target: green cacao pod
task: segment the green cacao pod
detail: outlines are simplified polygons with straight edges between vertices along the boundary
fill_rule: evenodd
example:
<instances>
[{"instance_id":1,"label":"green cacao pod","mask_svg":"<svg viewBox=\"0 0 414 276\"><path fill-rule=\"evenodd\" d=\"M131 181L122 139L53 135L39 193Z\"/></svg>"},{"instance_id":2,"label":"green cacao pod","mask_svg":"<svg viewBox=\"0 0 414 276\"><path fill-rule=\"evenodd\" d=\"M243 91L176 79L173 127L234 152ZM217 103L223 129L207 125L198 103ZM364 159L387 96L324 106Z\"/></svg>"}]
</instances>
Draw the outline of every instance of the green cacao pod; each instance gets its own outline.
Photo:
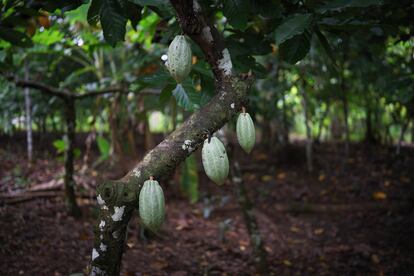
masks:
<instances>
[{"instance_id":1,"label":"green cacao pod","mask_svg":"<svg viewBox=\"0 0 414 276\"><path fill-rule=\"evenodd\" d=\"M250 153L254 146L255 142L255 129L254 124L249 114L244 112L240 114L239 115L237 121L236 129L238 141L240 145L246 153Z\"/></svg>"},{"instance_id":2,"label":"green cacao pod","mask_svg":"<svg viewBox=\"0 0 414 276\"><path fill-rule=\"evenodd\" d=\"M224 146L222 142L216 137L211 137L210 143L207 138L204 142L202 150L202 161L204 169L208 177L217 184L220 185L224 183L228 175L229 169L229 163L226 151Z\"/></svg>"},{"instance_id":3,"label":"green cacao pod","mask_svg":"<svg viewBox=\"0 0 414 276\"><path fill-rule=\"evenodd\" d=\"M144 182L144 183L139 195L139 213L142 223L149 229L156 232L164 221L165 209L164 194L162 188L156 180L148 180Z\"/></svg>"},{"instance_id":4,"label":"green cacao pod","mask_svg":"<svg viewBox=\"0 0 414 276\"><path fill-rule=\"evenodd\" d=\"M178 83L180 83L187 77L191 70L192 62L192 55L190 45L187 41L185 35L177 35L171 43L168 49L168 59L166 65L171 75L176 81Z\"/></svg>"}]
</instances>

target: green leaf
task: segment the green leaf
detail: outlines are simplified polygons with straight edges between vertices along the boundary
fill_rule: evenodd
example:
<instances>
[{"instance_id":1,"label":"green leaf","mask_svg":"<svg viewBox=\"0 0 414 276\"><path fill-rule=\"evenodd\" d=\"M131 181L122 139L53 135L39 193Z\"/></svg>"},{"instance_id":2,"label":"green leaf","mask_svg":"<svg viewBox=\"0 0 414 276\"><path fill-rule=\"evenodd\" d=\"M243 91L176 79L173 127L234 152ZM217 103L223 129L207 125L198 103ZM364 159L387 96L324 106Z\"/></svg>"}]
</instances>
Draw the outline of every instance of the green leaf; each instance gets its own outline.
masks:
<instances>
[{"instance_id":1,"label":"green leaf","mask_svg":"<svg viewBox=\"0 0 414 276\"><path fill-rule=\"evenodd\" d=\"M110 150L110 144L108 141L108 140L101 136L98 136L96 140L97 142L98 147L101 155L100 159L105 160L109 158Z\"/></svg>"},{"instance_id":2,"label":"green leaf","mask_svg":"<svg viewBox=\"0 0 414 276\"><path fill-rule=\"evenodd\" d=\"M305 57L310 49L310 45L311 35L308 31L304 33L296 36L288 40L281 44L279 50L279 54L282 60L292 64L294 64Z\"/></svg>"},{"instance_id":3,"label":"green leaf","mask_svg":"<svg viewBox=\"0 0 414 276\"><path fill-rule=\"evenodd\" d=\"M176 88L172 91L172 93L176 99L178 105L186 110L192 110L193 108L189 98L186 92L181 84L177 84Z\"/></svg>"},{"instance_id":4,"label":"green leaf","mask_svg":"<svg viewBox=\"0 0 414 276\"><path fill-rule=\"evenodd\" d=\"M275 40L277 44L281 44L297 35L302 34L311 24L313 20L313 18L312 14L298 14L291 17L284 22L276 29L275 34Z\"/></svg>"},{"instance_id":5,"label":"green leaf","mask_svg":"<svg viewBox=\"0 0 414 276\"><path fill-rule=\"evenodd\" d=\"M92 0L91 4L88 10L87 16L87 20L90 25L94 26L98 23L99 19L100 11L102 6L103 0Z\"/></svg>"},{"instance_id":6,"label":"green leaf","mask_svg":"<svg viewBox=\"0 0 414 276\"><path fill-rule=\"evenodd\" d=\"M21 47L31 47L33 44L32 40L24 33L15 30L10 28L0 27L0 38L11 43L13 45Z\"/></svg>"},{"instance_id":7,"label":"green leaf","mask_svg":"<svg viewBox=\"0 0 414 276\"><path fill-rule=\"evenodd\" d=\"M141 6L153 6L160 7L158 6L168 5L169 3L169 1L167 0L129 0L132 2Z\"/></svg>"},{"instance_id":8,"label":"green leaf","mask_svg":"<svg viewBox=\"0 0 414 276\"><path fill-rule=\"evenodd\" d=\"M340 10L348 8L361 8L370 6L375 5L382 5L384 1L380 0L333 0L324 5L317 9L318 12L323 13L330 11Z\"/></svg>"},{"instance_id":9,"label":"green leaf","mask_svg":"<svg viewBox=\"0 0 414 276\"><path fill-rule=\"evenodd\" d=\"M65 140L63 139L57 139L59 140L54 140L53 142L53 146L54 146L56 150L59 154L64 152L66 148L67 144Z\"/></svg>"},{"instance_id":10,"label":"green leaf","mask_svg":"<svg viewBox=\"0 0 414 276\"><path fill-rule=\"evenodd\" d=\"M123 11L127 18L131 21L131 25L135 31L137 30L136 27L141 19L141 15L142 7L127 0L119 0L119 2L121 6Z\"/></svg>"},{"instance_id":11,"label":"green leaf","mask_svg":"<svg viewBox=\"0 0 414 276\"><path fill-rule=\"evenodd\" d=\"M247 27L248 17L249 19L250 5L250 0L225 0L224 2L223 13L228 20L229 22L234 28L243 30Z\"/></svg>"},{"instance_id":12,"label":"green leaf","mask_svg":"<svg viewBox=\"0 0 414 276\"><path fill-rule=\"evenodd\" d=\"M198 189L198 174L197 161L194 155L190 155L185 161L182 165L181 169L180 186L181 190L185 196L186 195L189 199L191 204L197 202L199 196Z\"/></svg>"},{"instance_id":13,"label":"green leaf","mask_svg":"<svg viewBox=\"0 0 414 276\"><path fill-rule=\"evenodd\" d=\"M336 70L337 66L336 61L331 47L328 41L325 36L320 30L318 26L316 24L315 28L315 32L323 48L328 56L331 60L334 67Z\"/></svg>"},{"instance_id":14,"label":"green leaf","mask_svg":"<svg viewBox=\"0 0 414 276\"><path fill-rule=\"evenodd\" d=\"M159 99L161 105L164 106L170 98L172 96L172 92L176 85L169 83L162 89Z\"/></svg>"},{"instance_id":15,"label":"green leaf","mask_svg":"<svg viewBox=\"0 0 414 276\"><path fill-rule=\"evenodd\" d=\"M182 84L178 84L172 92L173 95L176 99L178 106L182 107L183 109L187 111L192 111L199 108L200 106L201 97L201 93L197 93L195 90L191 81L187 81Z\"/></svg>"},{"instance_id":16,"label":"green leaf","mask_svg":"<svg viewBox=\"0 0 414 276\"><path fill-rule=\"evenodd\" d=\"M100 19L102 27L105 40L113 47L117 44L116 43L120 41L124 41L126 29L127 18L123 14L122 8L119 3L115 0L103 0L103 2L100 11Z\"/></svg>"}]
</instances>

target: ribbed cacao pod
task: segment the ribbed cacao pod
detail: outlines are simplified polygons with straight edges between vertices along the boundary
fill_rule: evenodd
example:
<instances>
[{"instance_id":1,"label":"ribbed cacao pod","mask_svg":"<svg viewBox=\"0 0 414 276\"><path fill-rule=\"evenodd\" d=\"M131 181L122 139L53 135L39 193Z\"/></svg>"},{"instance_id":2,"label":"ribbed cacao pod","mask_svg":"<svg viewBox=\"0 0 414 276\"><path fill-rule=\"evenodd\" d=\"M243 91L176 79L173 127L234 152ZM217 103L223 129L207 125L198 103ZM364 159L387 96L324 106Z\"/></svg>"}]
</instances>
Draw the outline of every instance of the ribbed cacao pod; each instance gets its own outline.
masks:
<instances>
[{"instance_id":1,"label":"ribbed cacao pod","mask_svg":"<svg viewBox=\"0 0 414 276\"><path fill-rule=\"evenodd\" d=\"M229 163L227 155L225 148L223 144L219 139L215 137L211 137L210 143L207 138L204 142L202 150L202 161L204 169L208 177L217 184L220 185L224 183L228 175L229 169Z\"/></svg>"},{"instance_id":2,"label":"ribbed cacao pod","mask_svg":"<svg viewBox=\"0 0 414 276\"><path fill-rule=\"evenodd\" d=\"M244 112L238 116L236 128L237 135L238 141L240 145L246 153L250 153L254 146L255 142L255 129L254 124L249 114Z\"/></svg>"},{"instance_id":3,"label":"ribbed cacao pod","mask_svg":"<svg viewBox=\"0 0 414 276\"><path fill-rule=\"evenodd\" d=\"M165 213L165 207L164 194L162 188L156 180L148 180L144 182L144 183L139 195L139 213L141 220L145 227L146 227L152 231L157 231L163 222Z\"/></svg>"},{"instance_id":4,"label":"ribbed cacao pod","mask_svg":"<svg viewBox=\"0 0 414 276\"><path fill-rule=\"evenodd\" d=\"M178 83L180 83L187 77L191 70L192 62L192 57L191 48L184 35L177 35L171 43L168 49L168 59L166 65L171 75L176 81Z\"/></svg>"}]
</instances>

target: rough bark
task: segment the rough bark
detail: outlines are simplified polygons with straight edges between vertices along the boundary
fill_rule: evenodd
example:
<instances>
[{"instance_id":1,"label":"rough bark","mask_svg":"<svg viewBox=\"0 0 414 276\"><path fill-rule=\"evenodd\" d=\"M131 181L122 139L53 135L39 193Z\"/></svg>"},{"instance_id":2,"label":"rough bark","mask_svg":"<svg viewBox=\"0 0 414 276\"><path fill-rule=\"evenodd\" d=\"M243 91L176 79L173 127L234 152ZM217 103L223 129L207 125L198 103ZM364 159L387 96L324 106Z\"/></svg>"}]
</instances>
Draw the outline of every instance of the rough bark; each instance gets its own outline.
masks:
<instances>
[{"instance_id":1,"label":"rough bark","mask_svg":"<svg viewBox=\"0 0 414 276\"><path fill-rule=\"evenodd\" d=\"M66 133L67 145L65 151L64 165L65 169L64 182L65 192L66 198L65 198L67 206L69 213L75 217L80 217L81 211L76 201L75 188L75 181L73 177L74 171L74 156L75 138L76 118L75 101L72 99L65 102L65 113L66 129Z\"/></svg>"},{"instance_id":2,"label":"rough bark","mask_svg":"<svg viewBox=\"0 0 414 276\"><path fill-rule=\"evenodd\" d=\"M217 95L204 107L190 116L185 122L145 156L141 162L121 179L117 181L106 181L97 187L97 197L101 212L95 228L95 234L94 247L92 251L91 275L118 275L120 271L121 261L126 234L126 229L134 209L138 207L138 198L143 182L151 176L160 180L167 178L184 159L202 144L207 135L217 131L237 113L246 102L246 94L251 84L251 78L243 78L235 76L231 73L232 66L228 50L224 48L223 40L220 34L212 24L208 24L206 19L201 13L201 9L196 1L182 0L175 0L171 2L177 13L177 17L184 32L197 43L202 50L215 75Z\"/></svg>"}]
</instances>

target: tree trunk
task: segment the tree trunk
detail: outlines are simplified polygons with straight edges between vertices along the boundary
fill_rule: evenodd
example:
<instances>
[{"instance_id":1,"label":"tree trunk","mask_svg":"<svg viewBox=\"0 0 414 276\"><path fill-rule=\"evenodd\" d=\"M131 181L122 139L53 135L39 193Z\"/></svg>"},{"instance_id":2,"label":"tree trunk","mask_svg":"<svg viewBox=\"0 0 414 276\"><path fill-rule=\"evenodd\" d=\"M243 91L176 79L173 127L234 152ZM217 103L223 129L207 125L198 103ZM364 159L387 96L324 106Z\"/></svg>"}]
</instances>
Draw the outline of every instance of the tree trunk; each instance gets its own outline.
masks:
<instances>
[{"instance_id":1,"label":"tree trunk","mask_svg":"<svg viewBox=\"0 0 414 276\"><path fill-rule=\"evenodd\" d=\"M308 98L305 91L303 87L299 87L302 95L302 101L304 116L304 120L306 131L306 152L307 168L308 172L312 172L313 170L313 143L312 139L311 126L309 125L309 121L310 121L309 117L308 104L309 106Z\"/></svg>"},{"instance_id":2,"label":"tree trunk","mask_svg":"<svg viewBox=\"0 0 414 276\"><path fill-rule=\"evenodd\" d=\"M259 230L256 218L253 210L253 206L249 198L243 181L242 176L238 162L234 160L232 168L232 180L235 185L236 195L237 193L237 199L242 212L246 228L250 239L250 243L252 247L253 255L253 259L255 266L257 272L262 275L268 275L268 269L267 254L265 250L263 240Z\"/></svg>"},{"instance_id":3,"label":"tree trunk","mask_svg":"<svg viewBox=\"0 0 414 276\"><path fill-rule=\"evenodd\" d=\"M25 105L25 116L26 120L25 121L26 123L27 153L29 168L32 164L33 158L32 159L33 153L33 145L32 126L31 105L30 89L27 87L25 89L24 87ZM27 62L25 62L25 79L28 80L29 78L29 68Z\"/></svg>"},{"instance_id":4,"label":"tree trunk","mask_svg":"<svg viewBox=\"0 0 414 276\"><path fill-rule=\"evenodd\" d=\"M66 201L67 207L70 214L75 217L81 217L81 211L76 201L75 190L75 182L73 177L74 171L74 151L76 120L76 116L75 103L74 99L66 99L65 104L66 135L66 141L67 143L65 151L65 159L64 163L65 169L64 182Z\"/></svg>"},{"instance_id":5,"label":"tree trunk","mask_svg":"<svg viewBox=\"0 0 414 276\"><path fill-rule=\"evenodd\" d=\"M374 138L372 126L372 114L371 109L368 105L366 108L366 120L365 118L366 125L366 129L365 140L366 142L371 144L373 143L375 139Z\"/></svg>"},{"instance_id":6,"label":"tree trunk","mask_svg":"<svg viewBox=\"0 0 414 276\"><path fill-rule=\"evenodd\" d=\"M398 155L400 154L402 142L403 142L405 133L409 125L409 123L410 121L408 117L405 122L403 124L401 128L400 134L396 149L396 154Z\"/></svg>"},{"instance_id":7,"label":"tree trunk","mask_svg":"<svg viewBox=\"0 0 414 276\"><path fill-rule=\"evenodd\" d=\"M212 23L211 25L202 13L199 6L195 10L193 4L197 1L179 0L171 0L172 5L176 11L179 23L184 33L190 37L201 49L211 67L215 77L217 95L205 106L191 115L186 121L146 155L138 165L120 180L102 182L97 188L97 199L100 206L100 212L95 229L94 247L92 251L91 275L119 275L123 250L126 237L126 229L134 209L138 207L137 198L144 181L152 175L155 179L164 180L172 174L180 163L203 143L207 135L214 133L238 113L242 106L246 106L247 98L247 92L252 83L252 76L246 76L242 79L232 74L232 64L228 50L224 48L224 39ZM199 31L208 27L212 35L208 36Z\"/></svg>"},{"instance_id":8,"label":"tree trunk","mask_svg":"<svg viewBox=\"0 0 414 276\"><path fill-rule=\"evenodd\" d=\"M346 90L345 83L343 75L342 74L341 81L341 89L342 95L343 111L344 121L345 141L345 160L348 158L349 154L350 132L349 134L349 121L348 123L349 111L348 102Z\"/></svg>"},{"instance_id":9,"label":"tree trunk","mask_svg":"<svg viewBox=\"0 0 414 276\"><path fill-rule=\"evenodd\" d=\"M330 108L330 104L328 101L326 108L326 109L323 113L320 119L318 127L317 134L315 140L318 144L320 142L320 138L322 133L323 128L323 124L329 112Z\"/></svg>"},{"instance_id":10,"label":"tree trunk","mask_svg":"<svg viewBox=\"0 0 414 276\"><path fill-rule=\"evenodd\" d=\"M285 95L283 92L282 99L282 111L283 129L283 139L284 145L290 144L289 143L289 129L287 116L287 112Z\"/></svg>"}]
</instances>

